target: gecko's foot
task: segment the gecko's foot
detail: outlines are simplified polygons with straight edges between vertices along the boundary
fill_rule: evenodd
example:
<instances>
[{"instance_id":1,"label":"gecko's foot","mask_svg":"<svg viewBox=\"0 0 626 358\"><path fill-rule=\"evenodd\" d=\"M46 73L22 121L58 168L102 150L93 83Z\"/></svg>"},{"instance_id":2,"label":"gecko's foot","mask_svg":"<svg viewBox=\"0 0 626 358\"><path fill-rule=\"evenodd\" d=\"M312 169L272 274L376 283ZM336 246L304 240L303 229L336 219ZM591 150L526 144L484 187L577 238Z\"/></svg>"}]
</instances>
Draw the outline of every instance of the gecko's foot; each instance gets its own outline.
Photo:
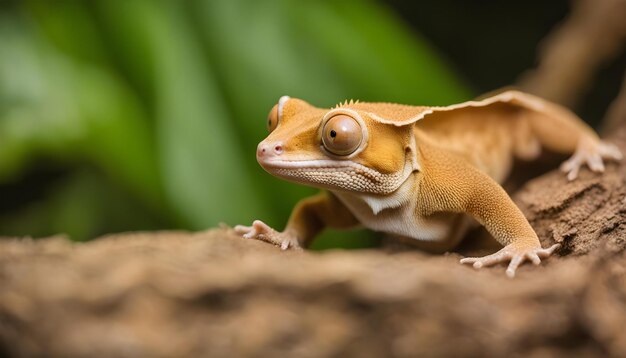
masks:
<instances>
[{"instance_id":1,"label":"gecko's foot","mask_svg":"<svg viewBox=\"0 0 626 358\"><path fill-rule=\"evenodd\" d=\"M601 141L583 140L578 146L577 150L567 161L563 162L560 168L562 171L567 173L567 177L570 181L577 178L580 168L585 164L594 172L604 172L604 159L618 161L622 159L622 154L618 147L613 144Z\"/></svg>"},{"instance_id":2,"label":"gecko's foot","mask_svg":"<svg viewBox=\"0 0 626 358\"><path fill-rule=\"evenodd\" d=\"M255 239L267 242L278 246L283 250L291 249L300 250L302 249L296 236L285 232L278 232L260 220L255 220L251 226L236 225L234 229L237 233L248 239Z\"/></svg>"},{"instance_id":3,"label":"gecko's foot","mask_svg":"<svg viewBox=\"0 0 626 358\"><path fill-rule=\"evenodd\" d=\"M507 276L513 278L515 275L516 270L524 261L529 260L534 264L539 265L542 258L548 258L560 245L556 244L546 249L539 247L530 248L513 246L513 244L509 244L497 252L488 256L477 258L474 257L461 259L459 263L466 264L472 264L474 268L478 269L484 266L490 266L498 263L509 262L509 265L506 271Z\"/></svg>"}]
</instances>

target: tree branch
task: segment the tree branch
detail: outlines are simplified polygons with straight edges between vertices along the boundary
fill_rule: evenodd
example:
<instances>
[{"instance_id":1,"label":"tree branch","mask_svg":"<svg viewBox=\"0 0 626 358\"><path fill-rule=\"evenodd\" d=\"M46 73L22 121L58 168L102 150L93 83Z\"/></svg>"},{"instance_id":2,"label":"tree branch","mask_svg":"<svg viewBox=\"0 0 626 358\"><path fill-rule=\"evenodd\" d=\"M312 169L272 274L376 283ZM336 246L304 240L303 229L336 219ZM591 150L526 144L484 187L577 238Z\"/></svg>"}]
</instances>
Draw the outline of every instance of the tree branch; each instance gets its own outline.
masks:
<instances>
[{"instance_id":1,"label":"tree branch","mask_svg":"<svg viewBox=\"0 0 626 358\"><path fill-rule=\"evenodd\" d=\"M523 75L519 82L522 89L573 108L589 87L598 69L621 53L626 39L626 0L579 0L574 2L572 13L563 24L551 33L544 41L539 51L539 64L537 68Z\"/></svg>"}]
</instances>

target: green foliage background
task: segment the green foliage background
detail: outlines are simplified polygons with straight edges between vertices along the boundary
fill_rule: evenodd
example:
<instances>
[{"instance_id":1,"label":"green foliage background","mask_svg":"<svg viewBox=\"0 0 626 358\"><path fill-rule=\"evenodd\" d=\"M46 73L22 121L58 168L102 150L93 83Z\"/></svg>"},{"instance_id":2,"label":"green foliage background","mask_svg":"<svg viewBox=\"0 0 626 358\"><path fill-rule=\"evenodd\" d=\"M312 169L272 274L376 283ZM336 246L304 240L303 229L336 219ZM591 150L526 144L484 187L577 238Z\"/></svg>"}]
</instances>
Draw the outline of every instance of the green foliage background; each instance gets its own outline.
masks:
<instances>
[{"instance_id":1,"label":"green foliage background","mask_svg":"<svg viewBox=\"0 0 626 358\"><path fill-rule=\"evenodd\" d=\"M85 240L107 232L146 229L176 228L202 230L224 222L231 225L261 219L281 229L296 201L316 191L281 181L265 173L255 161L255 146L265 135L265 121L268 111L282 94L302 98L318 106L330 106L347 98L420 104L447 104L468 99L471 94L429 45L383 5L373 1L208 0L200 1L103 0L99 1L26 1L0 5L0 186L15 183L37 168L51 168L64 174L44 185L43 194L19 207L5 209L0 217L0 235L23 235L44 236L62 232L77 240ZM358 246L371 241L336 232L317 246Z\"/></svg>"}]
</instances>

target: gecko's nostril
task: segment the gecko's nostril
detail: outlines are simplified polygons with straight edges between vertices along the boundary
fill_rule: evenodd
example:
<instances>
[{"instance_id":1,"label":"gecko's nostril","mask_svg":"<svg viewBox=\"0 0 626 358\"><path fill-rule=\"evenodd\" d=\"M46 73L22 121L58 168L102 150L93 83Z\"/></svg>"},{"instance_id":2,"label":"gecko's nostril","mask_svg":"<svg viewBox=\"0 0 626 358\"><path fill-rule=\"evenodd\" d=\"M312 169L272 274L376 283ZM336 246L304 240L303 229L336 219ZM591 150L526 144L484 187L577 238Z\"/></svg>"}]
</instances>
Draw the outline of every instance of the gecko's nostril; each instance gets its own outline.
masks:
<instances>
[{"instance_id":1,"label":"gecko's nostril","mask_svg":"<svg viewBox=\"0 0 626 358\"><path fill-rule=\"evenodd\" d=\"M265 157L267 154L267 146L261 143L257 146L257 156L260 157Z\"/></svg>"},{"instance_id":2,"label":"gecko's nostril","mask_svg":"<svg viewBox=\"0 0 626 358\"><path fill-rule=\"evenodd\" d=\"M281 154L283 152L283 148L281 144L276 144L274 148L274 152L277 154Z\"/></svg>"}]
</instances>

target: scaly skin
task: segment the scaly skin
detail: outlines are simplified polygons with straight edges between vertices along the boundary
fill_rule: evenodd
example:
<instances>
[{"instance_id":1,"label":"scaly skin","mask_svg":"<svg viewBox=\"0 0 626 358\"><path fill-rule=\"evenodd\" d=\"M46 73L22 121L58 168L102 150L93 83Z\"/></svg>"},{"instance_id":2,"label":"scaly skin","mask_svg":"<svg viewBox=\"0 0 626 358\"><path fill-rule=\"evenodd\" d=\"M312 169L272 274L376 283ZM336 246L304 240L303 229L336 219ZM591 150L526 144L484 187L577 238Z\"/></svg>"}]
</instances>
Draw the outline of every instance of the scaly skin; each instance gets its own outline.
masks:
<instances>
[{"instance_id":1,"label":"scaly skin","mask_svg":"<svg viewBox=\"0 0 626 358\"><path fill-rule=\"evenodd\" d=\"M592 171L603 172L605 159L619 160L623 157L616 146L601 141L593 130L567 109L533 96L516 91L507 91L480 101L473 101L446 107L421 107L384 103L345 103L332 109L316 108L301 100L283 97L272 110L268 119L271 134L257 147L257 159L267 172L284 179L328 190L327 192L303 200L295 207L284 231L278 232L257 219L252 226L236 226L235 230L243 236L273 243L284 249L307 247L317 234L326 227L343 229L361 225L374 230L402 237L428 249L446 250L456 245L467 225L459 225L458 215L469 215L485 227L503 246L499 252L480 258L465 258L460 261L478 268L504 262L509 263L506 274L513 278L519 265L528 260L536 265L555 251L558 245L543 249L536 234L522 214L499 184L508 176L514 157L532 159L539 155L542 147L558 152L574 154L561 167L570 181L576 179L581 167L587 165Z\"/></svg>"}]
</instances>

